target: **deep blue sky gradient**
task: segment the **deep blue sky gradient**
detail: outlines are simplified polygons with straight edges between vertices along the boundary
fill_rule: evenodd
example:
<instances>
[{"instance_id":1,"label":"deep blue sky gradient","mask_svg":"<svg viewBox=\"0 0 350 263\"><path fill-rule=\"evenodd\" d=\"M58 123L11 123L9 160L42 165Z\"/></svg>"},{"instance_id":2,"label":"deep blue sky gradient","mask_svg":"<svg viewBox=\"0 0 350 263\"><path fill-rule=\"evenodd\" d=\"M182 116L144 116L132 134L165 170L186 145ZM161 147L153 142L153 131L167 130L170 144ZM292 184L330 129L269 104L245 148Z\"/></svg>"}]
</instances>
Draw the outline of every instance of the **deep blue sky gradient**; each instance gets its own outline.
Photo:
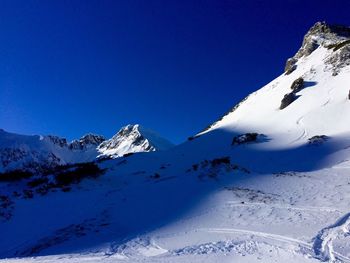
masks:
<instances>
[{"instance_id":1,"label":"deep blue sky gradient","mask_svg":"<svg viewBox=\"0 0 350 263\"><path fill-rule=\"evenodd\" d=\"M286 59L294 54L301 44L303 34L317 21L324 20L334 23L350 25L350 1L299 1L295 0L273 1L227 1L223 0L203 1L180 0L114 1L91 0L79 1L48 0L36 1L0 0L0 128L14 132L29 134L56 134L73 140L89 131L111 137L121 126L131 123L139 123L158 132L178 144L214 121L249 93L256 90L282 73Z\"/></svg>"}]
</instances>

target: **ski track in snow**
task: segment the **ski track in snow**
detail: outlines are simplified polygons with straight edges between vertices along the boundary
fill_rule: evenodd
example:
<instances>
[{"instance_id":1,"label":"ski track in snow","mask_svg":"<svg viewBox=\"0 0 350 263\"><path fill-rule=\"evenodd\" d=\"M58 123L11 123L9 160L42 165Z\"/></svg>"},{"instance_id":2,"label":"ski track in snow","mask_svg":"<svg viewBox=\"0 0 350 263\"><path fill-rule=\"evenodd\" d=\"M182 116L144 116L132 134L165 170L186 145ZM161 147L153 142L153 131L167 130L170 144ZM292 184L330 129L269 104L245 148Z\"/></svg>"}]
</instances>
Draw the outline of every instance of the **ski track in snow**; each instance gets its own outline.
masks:
<instances>
[{"instance_id":1,"label":"ski track in snow","mask_svg":"<svg viewBox=\"0 0 350 263\"><path fill-rule=\"evenodd\" d=\"M302 129L302 132L300 136L291 142L291 144L292 144L302 139L305 139L308 135L308 133L305 127L304 128L303 119L306 117L304 116L300 117L296 122L296 125Z\"/></svg>"},{"instance_id":2,"label":"ski track in snow","mask_svg":"<svg viewBox=\"0 0 350 263\"><path fill-rule=\"evenodd\" d=\"M350 262L350 258L347 257L339 253L334 251L333 246L333 241L343 235L349 232L350 220L350 213L340 219L338 223L331 227L328 227L320 231L319 235L315 238L314 243L308 243L304 241L294 238L282 235L256 231L240 229L230 228L202 228L198 230L212 233L231 234L235 234L250 235L252 241L256 241L257 244L262 242L255 239L262 238L266 240L275 241L279 242L283 244L297 246L292 250L289 246L287 250L291 250L295 253L301 253L301 254L311 258L314 258L323 262L330 262L334 263L339 262Z\"/></svg>"},{"instance_id":3,"label":"ski track in snow","mask_svg":"<svg viewBox=\"0 0 350 263\"><path fill-rule=\"evenodd\" d=\"M249 230L230 228L201 228L200 231L210 232L213 233L234 234L239 234L250 235L254 237L261 237L265 239L269 239L271 240L278 241L290 244L299 245L302 247L306 248L311 251L312 245L306 242L293 238L281 235L263 232Z\"/></svg>"},{"instance_id":4,"label":"ski track in snow","mask_svg":"<svg viewBox=\"0 0 350 263\"><path fill-rule=\"evenodd\" d=\"M329 89L327 93L328 95L328 99L326 103L322 105L323 107L327 105L333 100L333 96L331 96L332 91L333 93L334 88L333 86L333 88Z\"/></svg>"},{"instance_id":5,"label":"ski track in snow","mask_svg":"<svg viewBox=\"0 0 350 263\"><path fill-rule=\"evenodd\" d=\"M336 223L321 230L317 236L315 237L314 242L313 249L316 257L322 261L337 262L341 261L342 262L350 262L350 258L349 258L334 251L333 243L334 241L343 237L350 232L350 213L347 213L336 222Z\"/></svg>"}]
</instances>

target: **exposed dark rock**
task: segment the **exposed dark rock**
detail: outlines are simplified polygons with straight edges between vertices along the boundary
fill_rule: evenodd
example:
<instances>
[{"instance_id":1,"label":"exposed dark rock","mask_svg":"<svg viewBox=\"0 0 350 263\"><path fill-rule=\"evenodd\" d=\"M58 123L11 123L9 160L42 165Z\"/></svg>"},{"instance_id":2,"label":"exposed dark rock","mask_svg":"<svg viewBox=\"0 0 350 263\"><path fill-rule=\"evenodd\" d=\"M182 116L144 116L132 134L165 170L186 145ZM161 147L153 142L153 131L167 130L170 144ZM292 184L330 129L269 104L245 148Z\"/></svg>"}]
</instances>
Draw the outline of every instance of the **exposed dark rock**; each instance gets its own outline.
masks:
<instances>
[{"instance_id":1,"label":"exposed dark rock","mask_svg":"<svg viewBox=\"0 0 350 263\"><path fill-rule=\"evenodd\" d=\"M303 89L304 87L304 79L301 77L300 77L294 81L291 86L291 90L292 89L294 93L296 93Z\"/></svg>"},{"instance_id":2,"label":"exposed dark rock","mask_svg":"<svg viewBox=\"0 0 350 263\"><path fill-rule=\"evenodd\" d=\"M238 145L257 141L259 133L247 133L245 134L238 135L233 138L232 145Z\"/></svg>"},{"instance_id":3,"label":"exposed dark rock","mask_svg":"<svg viewBox=\"0 0 350 263\"><path fill-rule=\"evenodd\" d=\"M323 46L328 45L328 46L339 42L339 39L346 38L350 38L350 28L345 26L337 25L330 25L325 22L317 22L307 33L304 38L303 43L301 48L296 55L298 59L303 56L307 56L311 54L318 46L323 45Z\"/></svg>"},{"instance_id":4,"label":"exposed dark rock","mask_svg":"<svg viewBox=\"0 0 350 263\"><path fill-rule=\"evenodd\" d=\"M226 156L225 157L221 157L210 160L204 160L199 163L195 164L193 164L191 168L187 169L186 172L197 172L198 174L198 178L202 179L207 178L217 178L218 175L222 172L229 173L227 172L238 171L244 173L249 173L251 172L247 169L236 164L232 164L230 158L231 157Z\"/></svg>"},{"instance_id":5,"label":"exposed dark rock","mask_svg":"<svg viewBox=\"0 0 350 263\"><path fill-rule=\"evenodd\" d=\"M328 58L325 62L333 72L332 75L335 76L339 74L340 70L346 66L350 65L350 45L344 45L339 51L334 53L330 56Z\"/></svg>"},{"instance_id":6,"label":"exposed dark rock","mask_svg":"<svg viewBox=\"0 0 350 263\"><path fill-rule=\"evenodd\" d=\"M281 102L280 109L281 110L285 108L290 105L290 104L296 100L297 96L292 92L287 94L283 97L283 98Z\"/></svg>"},{"instance_id":7,"label":"exposed dark rock","mask_svg":"<svg viewBox=\"0 0 350 263\"><path fill-rule=\"evenodd\" d=\"M308 143L311 145L320 145L327 141L328 139L329 141L329 137L325 135L317 135L315 136L314 136L308 139Z\"/></svg>"},{"instance_id":8,"label":"exposed dark rock","mask_svg":"<svg viewBox=\"0 0 350 263\"><path fill-rule=\"evenodd\" d=\"M49 136L46 136L51 142L55 144L61 146L59 147L64 147L68 145L67 142L68 141L64 138L62 138L57 136L51 135L47 135Z\"/></svg>"},{"instance_id":9,"label":"exposed dark rock","mask_svg":"<svg viewBox=\"0 0 350 263\"><path fill-rule=\"evenodd\" d=\"M349 89L348 98L350 101L350 91Z\"/></svg>"},{"instance_id":10,"label":"exposed dark rock","mask_svg":"<svg viewBox=\"0 0 350 263\"><path fill-rule=\"evenodd\" d=\"M191 141L200 137L202 136L200 135L196 134L198 135L191 136L186 139L189 141Z\"/></svg>"},{"instance_id":11,"label":"exposed dark rock","mask_svg":"<svg viewBox=\"0 0 350 263\"><path fill-rule=\"evenodd\" d=\"M132 152L128 153L127 153L122 156L124 157L128 157L134 155L134 153Z\"/></svg>"},{"instance_id":12,"label":"exposed dark rock","mask_svg":"<svg viewBox=\"0 0 350 263\"><path fill-rule=\"evenodd\" d=\"M291 86L291 88L292 92L285 95L281 101L280 110L284 109L297 99L298 96L295 94L302 90L305 86L304 78L300 77L294 81ZM311 83L313 82L308 82Z\"/></svg>"},{"instance_id":13,"label":"exposed dark rock","mask_svg":"<svg viewBox=\"0 0 350 263\"><path fill-rule=\"evenodd\" d=\"M295 64L296 64L297 60L298 59L293 58L289 58L286 63L285 68L285 74L288 75L294 71L297 67Z\"/></svg>"},{"instance_id":14,"label":"exposed dark rock","mask_svg":"<svg viewBox=\"0 0 350 263\"><path fill-rule=\"evenodd\" d=\"M345 46L350 44L350 40L346 40L335 44L332 44L328 46L328 49L333 49L333 51L336 51L342 48L342 47L346 47Z\"/></svg>"},{"instance_id":15,"label":"exposed dark rock","mask_svg":"<svg viewBox=\"0 0 350 263\"><path fill-rule=\"evenodd\" d=\"M69 145L69 149L74 150L82 150L88 148L89 146L96 147L106 140L105 139L103 136L92 134L89 134L85 135L78 140L76 140L72 141Z\"/></svg>"},{"instance_id":16,"label":"exposed dark rock","mask_svg":"<svg viewBox=\"0 0 350 263\"><path fill-rule=\"evenodd\" d=\"M350 28L345 26L337 25L330 25L325 22L318 22L313 26L311 27L304 37L303 42L301 47L295 55L291 58L287 60L285 70L285 74L289 74L296 68L293 68L300 57L308 56L320 46L331 48L335 51L347 45L350 37Z\"/></svg>"}]
</instances>

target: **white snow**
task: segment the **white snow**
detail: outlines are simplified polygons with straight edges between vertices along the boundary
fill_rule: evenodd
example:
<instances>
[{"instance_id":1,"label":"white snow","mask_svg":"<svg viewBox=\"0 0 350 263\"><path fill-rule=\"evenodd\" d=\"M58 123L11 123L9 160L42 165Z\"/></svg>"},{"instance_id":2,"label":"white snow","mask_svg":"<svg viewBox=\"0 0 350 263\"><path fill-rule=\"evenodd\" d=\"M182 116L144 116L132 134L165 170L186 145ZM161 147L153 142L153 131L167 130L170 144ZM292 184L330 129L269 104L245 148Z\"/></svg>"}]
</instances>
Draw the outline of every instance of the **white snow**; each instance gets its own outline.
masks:
<instances>
[{"instance_id":1,"label":"white snow","mask_svg":"<svg viewBox=\"0 0 350 263\"><path fill-rule=\"evenodd\" d=\"M76 185L68 192L52 191L43 196L35 193L32 200L14 196L13 192L23 190L25 183L0 183L0 194L10 196L13 203L11 219L0 222L0 263L45 262L177 262L187 263L207 262L350 262L350 210L349 206L350 190L350 102L348 98L350 78L350 66L343 67L335 77L326 62L333 51L321 46L310 55L299 60L295 71L288 75L283 74L253 94L234 111L192 140L165 151L148 152L101 162L100 167L107 170L105 174L95 179L87 179ZM283 110L279 109L282 97L291 92L290 87L293 81L302 76L307 86L298 93L299 98ZM154 137L131 126L130 140L126 143L115 140L121 152L118 156L130 150L130 142L141 134L151 141ZM248 143L232 144L233 137L246 133L259 133L259 139ZM311 144L309 139L318 135L324 135L328 138Z\"/></svg>"}]
</instances>

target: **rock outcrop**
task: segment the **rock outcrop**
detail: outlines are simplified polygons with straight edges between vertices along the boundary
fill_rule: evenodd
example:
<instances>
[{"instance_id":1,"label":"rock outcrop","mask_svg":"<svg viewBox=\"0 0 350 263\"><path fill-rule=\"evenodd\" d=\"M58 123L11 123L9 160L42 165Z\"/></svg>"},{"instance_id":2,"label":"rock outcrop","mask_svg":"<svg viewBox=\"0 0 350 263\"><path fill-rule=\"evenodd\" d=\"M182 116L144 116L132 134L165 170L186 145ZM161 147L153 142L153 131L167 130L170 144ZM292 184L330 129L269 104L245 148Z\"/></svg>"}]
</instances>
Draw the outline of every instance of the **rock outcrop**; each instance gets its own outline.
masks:
<instances>
[{"instance_id":1,"label":"rock outcrop","mask_svg":"<svg viewBox=\"0 0 350 263\"><path fill-rule=\"evenodd\" d=\"M297 52L293 57L288 59L286 63L285 69L285 73L289 74L296 69L296 64L300 58L309 56L313 52L320 46L327 48L331 48L335 51L347 45L350 38L350 28L345 26L335 25L330 25L325 22L318 22L313 26L311 27L304 37L301 48ZM344 58L344 54L339 56L343 61L348 59ZM348 54L348 51L344 52ZM335 58L336 60L339 58Z\"/></svg>"}]
</instances>

